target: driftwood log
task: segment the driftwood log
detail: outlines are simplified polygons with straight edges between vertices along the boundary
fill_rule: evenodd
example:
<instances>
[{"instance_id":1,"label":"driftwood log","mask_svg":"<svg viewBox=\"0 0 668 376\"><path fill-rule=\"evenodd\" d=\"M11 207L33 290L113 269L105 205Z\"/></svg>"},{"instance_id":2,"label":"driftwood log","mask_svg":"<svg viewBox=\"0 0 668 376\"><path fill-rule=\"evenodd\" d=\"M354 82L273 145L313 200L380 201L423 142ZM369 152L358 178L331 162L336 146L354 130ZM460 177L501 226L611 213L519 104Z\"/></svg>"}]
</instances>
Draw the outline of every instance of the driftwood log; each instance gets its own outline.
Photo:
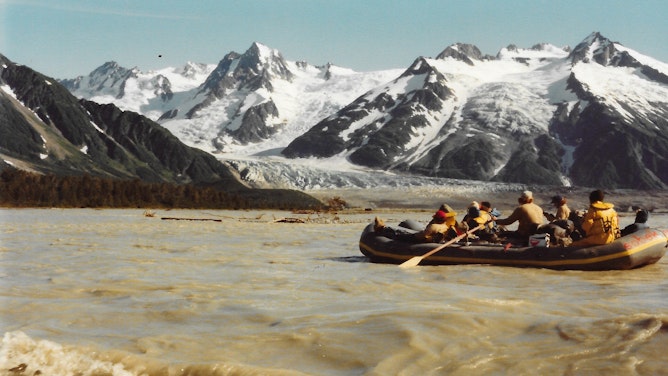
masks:
<instances>
[{"instance_id":1,"label":"driftwood log","mask_svg":"<svg viewBox=\"0 0 668 376\"><path fill-rule=\"evenodd\" d=\"M200 218L190 218L172 217L161 217L162 220L175 220L194 221L207 221L222 222L222 220L220 219Z\"/></svg>"},{"instance_id":2,"label":"driftwood log","mask_svg":"<svg viewBox=\"0 0 668 376\"><path fill-rule=\"evenodd\" d=\"M297 218L282 218L274 220L275 223L306 223L303 219Z\"/></svg>"}]
</instances>

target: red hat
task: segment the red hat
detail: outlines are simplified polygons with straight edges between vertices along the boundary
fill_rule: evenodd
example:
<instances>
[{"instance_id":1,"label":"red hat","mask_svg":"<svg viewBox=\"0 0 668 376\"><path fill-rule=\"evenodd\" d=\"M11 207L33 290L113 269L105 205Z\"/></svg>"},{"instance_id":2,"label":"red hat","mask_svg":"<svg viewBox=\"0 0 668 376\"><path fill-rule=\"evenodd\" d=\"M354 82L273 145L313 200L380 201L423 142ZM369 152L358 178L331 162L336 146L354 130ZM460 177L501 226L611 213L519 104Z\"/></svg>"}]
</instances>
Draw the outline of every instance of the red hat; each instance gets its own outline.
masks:
<instances>
[{"instance_id":1,"label":"red hat","mask_svg":"<svg viewBox=\"0 0 668 376\"><path fill-rule=\"evenodd\" d=\"M438 210L433 216L434 219L444 220L448 217L447 216L446 212L442 211L443 210Z\"/></svg>"}]
</instances>

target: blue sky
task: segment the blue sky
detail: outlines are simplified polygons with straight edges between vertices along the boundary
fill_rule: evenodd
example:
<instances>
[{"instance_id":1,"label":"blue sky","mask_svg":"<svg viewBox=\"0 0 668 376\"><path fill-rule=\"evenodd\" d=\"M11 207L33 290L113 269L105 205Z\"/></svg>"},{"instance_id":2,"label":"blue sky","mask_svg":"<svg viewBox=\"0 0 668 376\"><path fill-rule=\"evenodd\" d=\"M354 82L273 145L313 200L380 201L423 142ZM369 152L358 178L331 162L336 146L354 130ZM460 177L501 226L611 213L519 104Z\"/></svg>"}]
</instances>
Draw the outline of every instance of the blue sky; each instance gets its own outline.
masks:
<instances>
[{"instance_id":1,"label":"blue sky","mask_svg":"<svg viewBox=\"0 0 668 376\"><path fill-rule=\"evenodd\" d=\"M146 70L182 65L189 61L215 64L230 50L243 53L256 41L279 50L288 61L305 60L314 65L329 63L361 71L408 67L417 56L435 56L452 43L461 42L475 44L485 54L496 54L498 50L510 44L528 48L537 43L545 42L560 46L574 46L594 31L646 55L668 63L668 0L403 0L93 0L0 0L0 52L10 59L56 78L69 78L87 74L107 61L113 60L128 68L135 67Z\"/></svg>"}]
</instances>

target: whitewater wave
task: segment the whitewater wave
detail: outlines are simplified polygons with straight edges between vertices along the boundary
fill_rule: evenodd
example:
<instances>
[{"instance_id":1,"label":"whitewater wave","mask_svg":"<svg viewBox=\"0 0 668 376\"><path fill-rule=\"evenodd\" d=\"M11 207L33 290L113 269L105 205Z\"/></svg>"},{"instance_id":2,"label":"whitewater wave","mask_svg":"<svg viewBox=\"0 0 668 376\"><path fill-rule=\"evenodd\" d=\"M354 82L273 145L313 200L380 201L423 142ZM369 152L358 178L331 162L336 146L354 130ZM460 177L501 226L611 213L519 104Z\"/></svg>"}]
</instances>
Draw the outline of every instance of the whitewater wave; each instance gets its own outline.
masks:
<instances>
[{"instance_id":1,"label":"whitewater wave","mask_svg":"<svg viewBox=\"0 0 668 376\"><path fill-rule=\"evenodd\" d=\"M84 346L65 345L47 340L36 340L21 331L5 332L0 349L0 375L10 376L25 375L94 375L127 376L156 375L166 376L185 375L207 375L216 376L239 375L267 375L296 376L305 374L294 370L272 369L229 363L203 364L197 365L175 364L167 364L161 361L116 350L105 351Z\"/></svg>"}]
</instances>

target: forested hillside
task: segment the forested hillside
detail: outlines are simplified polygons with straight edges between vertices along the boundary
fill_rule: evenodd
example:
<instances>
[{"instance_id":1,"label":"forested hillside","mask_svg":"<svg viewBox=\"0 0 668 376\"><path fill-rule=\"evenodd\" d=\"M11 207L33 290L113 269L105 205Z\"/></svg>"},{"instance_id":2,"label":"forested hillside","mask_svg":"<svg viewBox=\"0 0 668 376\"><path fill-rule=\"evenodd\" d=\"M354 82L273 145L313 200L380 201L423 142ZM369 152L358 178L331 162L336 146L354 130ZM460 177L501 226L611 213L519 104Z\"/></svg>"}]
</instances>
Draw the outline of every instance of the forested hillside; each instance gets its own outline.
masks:
<instances>
[{"instance_id":1,"label":"forested hillside","mask_svg":"<svg viewBox=\"0 0 668 376\"><path fill-rule=\"evenodd\" d=\"M253 208L274 209L319 209L323 206L320 202L305 194L296 197L295 191L281 190L254 190L235 192L226 192L213 186L180 185L168 183L147 183L138 179L124 180L95 177L88 175L72 176L41 175L10 168L0 172L0 206L11 207L75 207L108 208L134 207L141 208L201 208L224 209L249 209Z\"/></svg>"}]
</instances>

